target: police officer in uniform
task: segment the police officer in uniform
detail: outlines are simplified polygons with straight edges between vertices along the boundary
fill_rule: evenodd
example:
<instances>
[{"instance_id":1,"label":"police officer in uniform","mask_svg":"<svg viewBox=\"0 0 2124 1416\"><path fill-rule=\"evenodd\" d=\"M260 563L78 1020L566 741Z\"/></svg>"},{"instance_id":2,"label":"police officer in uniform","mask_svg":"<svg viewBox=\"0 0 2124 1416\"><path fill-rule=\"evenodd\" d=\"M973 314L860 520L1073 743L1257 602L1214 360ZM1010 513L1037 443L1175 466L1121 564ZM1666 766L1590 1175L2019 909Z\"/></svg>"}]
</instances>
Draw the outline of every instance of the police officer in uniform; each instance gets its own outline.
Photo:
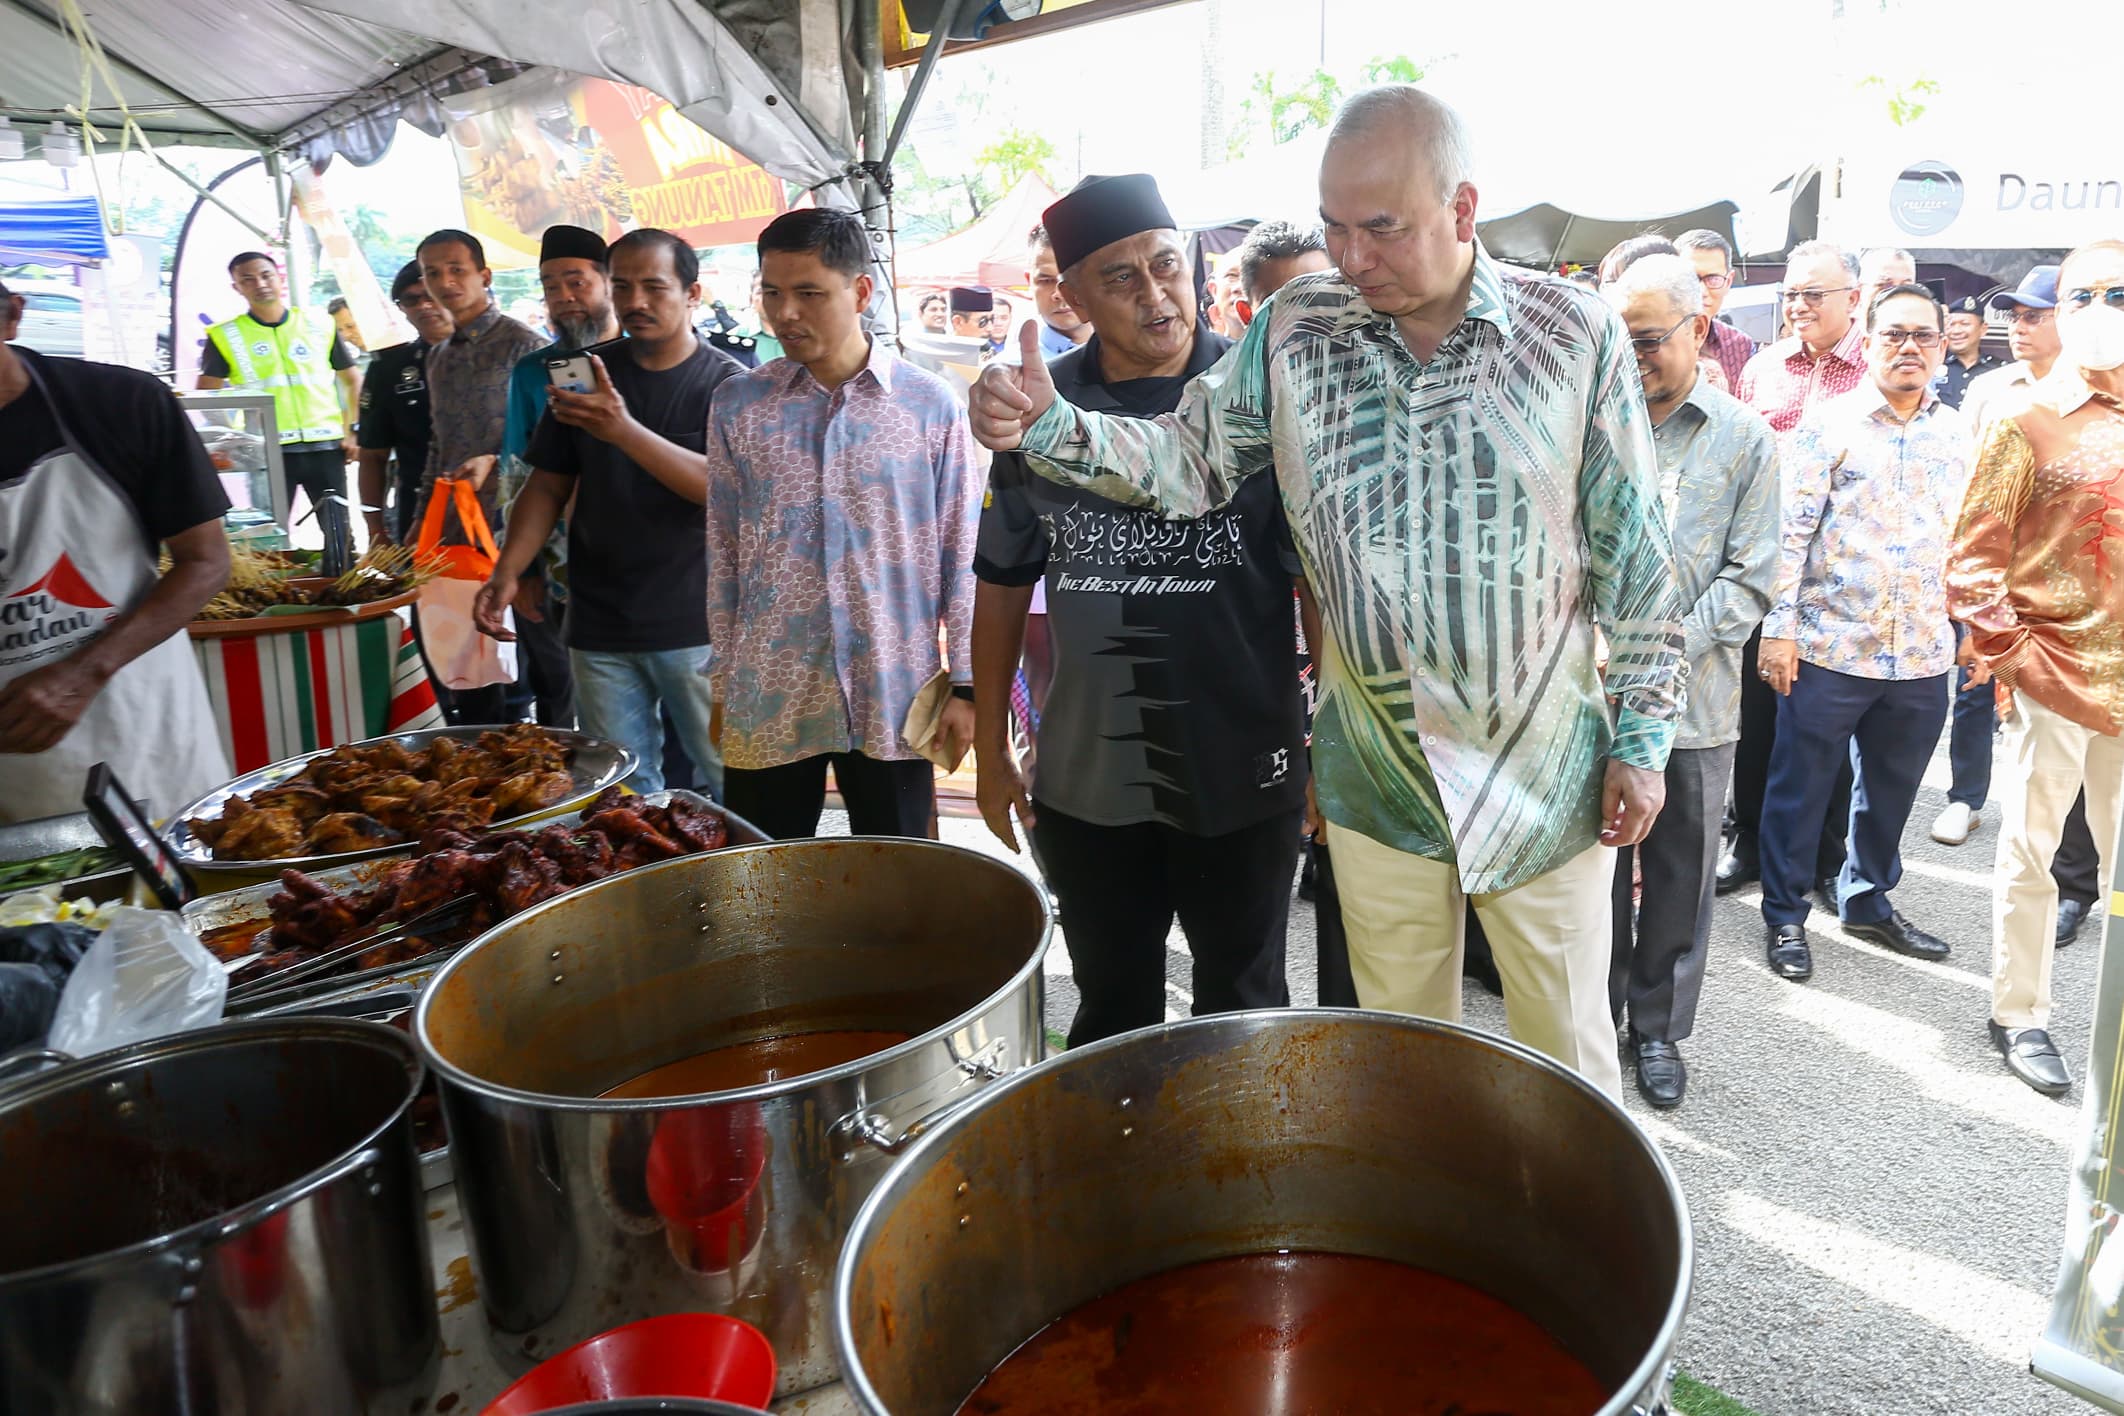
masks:
<instances>
[{"instance_id":1,"label":"police officer in uniform","mask_svg":"<svg viewBox=\"0 0 2124 1416\"><path fill-rule=\"evenodd\" d=\"M429 397L424 368L429 350L449 338L454 327L449 313L427 293L417 261L407 263L394 279L391 298L416 331L416 339L379 350L372 358L360 392L359 449L359 493L370 542L410 542L418 531L418 488L427 459L430 430ZM387 465L396 458L387 520L385 501Z\"/></svg>"},{"instance_id":2,"label":"police officer in uniform","mask_svg":"<svg viewBox=\"0 0 2124 1416\"><path fill-rule=\"evenodd\" d=\"M1985 327L1982 302L1970 295L1947 306L1945 334L1948 351L1940 373L1934 378L1933 391L1945 404L1960 409L1969 383L1977 376L2003 366L2003 361L1982 351Z\"/></svg>"}]
</instances>

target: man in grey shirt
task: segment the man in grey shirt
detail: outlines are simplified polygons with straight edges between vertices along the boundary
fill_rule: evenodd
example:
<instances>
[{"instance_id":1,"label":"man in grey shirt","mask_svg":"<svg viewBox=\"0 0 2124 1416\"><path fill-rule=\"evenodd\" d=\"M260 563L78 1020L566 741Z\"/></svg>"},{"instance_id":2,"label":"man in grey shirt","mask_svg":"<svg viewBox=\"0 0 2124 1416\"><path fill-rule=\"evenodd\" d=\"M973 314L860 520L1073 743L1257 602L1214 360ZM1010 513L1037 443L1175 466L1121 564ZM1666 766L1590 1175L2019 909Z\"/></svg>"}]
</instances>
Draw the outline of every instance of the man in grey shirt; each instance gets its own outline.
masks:
<instances>
[{"instance_id":1,"label":"man in grey shirt","mask_svg":"<svg viewBox=\"0 0 2124 1416\"><path fill-rule=\"evenodd\" d=\"M1778 478L1774 435L1763 417L1702 379L1697 362L1710 325L1695 268L1678 255L1642 257L1604 291L1629 330L1654 431L1663 502L1671 520L1677 584L1687 608L1682 624L1689 674L1686 704L1666 774L1667 804L1637 851L1643 878L1643 904L1633 917L1631 847L1621 848L1614 879L1614 947L1609 997L1618 1022L1628 1010L1638 1090L1656 1108L1679 1106L1687 1076L1677 1044L1692 1031L1706 957L1722 811L1738 733L1742 649L1769 607L1778 563Z\"/></svg>"}]
</instances>

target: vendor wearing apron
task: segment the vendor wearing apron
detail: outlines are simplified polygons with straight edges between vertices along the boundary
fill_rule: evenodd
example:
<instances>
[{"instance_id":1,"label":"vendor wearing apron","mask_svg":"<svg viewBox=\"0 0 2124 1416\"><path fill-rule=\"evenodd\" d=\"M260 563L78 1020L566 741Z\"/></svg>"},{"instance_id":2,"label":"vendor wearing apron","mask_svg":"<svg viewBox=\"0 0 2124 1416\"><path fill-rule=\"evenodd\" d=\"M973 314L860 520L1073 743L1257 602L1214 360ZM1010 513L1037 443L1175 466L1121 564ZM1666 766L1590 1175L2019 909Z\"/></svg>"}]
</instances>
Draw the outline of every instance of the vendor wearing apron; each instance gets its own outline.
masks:
<instances>
[{"instance_id":1,"label":"vendor wearing apron","mask_svg":"<svg viewBox=\"0 0 2124 1416\"><path fill-rule=\"evenodd\" d=\"M185 626L228 580L228 544L219 518L230 506L204 449L170 392L148 373L73 359L50 358L13 346L25 303L0 284L0 823L79 811L88 770L100 760L159 819L231 777ZM158 549L166 545L173 563L158 579Z\"/></svg>"}]
</instances>

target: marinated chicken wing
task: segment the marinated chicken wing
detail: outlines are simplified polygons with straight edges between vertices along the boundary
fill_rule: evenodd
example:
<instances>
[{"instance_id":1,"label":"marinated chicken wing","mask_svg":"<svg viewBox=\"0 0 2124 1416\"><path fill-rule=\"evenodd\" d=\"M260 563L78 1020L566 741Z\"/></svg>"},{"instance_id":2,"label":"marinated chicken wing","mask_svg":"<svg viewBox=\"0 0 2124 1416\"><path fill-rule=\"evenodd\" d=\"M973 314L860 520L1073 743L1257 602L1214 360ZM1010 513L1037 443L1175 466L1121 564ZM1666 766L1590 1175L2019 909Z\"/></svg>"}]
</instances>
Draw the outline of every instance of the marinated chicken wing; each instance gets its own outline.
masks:
<instances>
[{"instance_id":1,"label":"marinated chicken wing","mask_svg":"<svg viewBox=\"0 0 2124 1416\"><path fill-rule=\"evenodd\" d=\"M319 820L302 841L299 855L329 855L355 852L399 843L406 839L404 834L363 813L342 811L330 814Z\"/></svg>"},{"instance_id":2,"label":"marinated chicken wing","mask_svg":"<svg viewBox=\"0 0 2124 1416\"><path fill-rule=\"evenodd\" d=\"M550 806L564 799L573 787L573 779L567 771L540 772L530 771L505 779L491 794L497 817L504 818L528 814Z\"/></svg>"},{"instance_id":3,"label":"marinated chicken wing","mask_svg":"<svg viewBox=\"0 0 2124 1416\"><path fill-rule=\"evenodd\" d=\"M214 857L219 860L267 860L298 855L305 832L303 822L286 810L253 808L235 816L212 846Z\"/></svg>"}]
</instances>

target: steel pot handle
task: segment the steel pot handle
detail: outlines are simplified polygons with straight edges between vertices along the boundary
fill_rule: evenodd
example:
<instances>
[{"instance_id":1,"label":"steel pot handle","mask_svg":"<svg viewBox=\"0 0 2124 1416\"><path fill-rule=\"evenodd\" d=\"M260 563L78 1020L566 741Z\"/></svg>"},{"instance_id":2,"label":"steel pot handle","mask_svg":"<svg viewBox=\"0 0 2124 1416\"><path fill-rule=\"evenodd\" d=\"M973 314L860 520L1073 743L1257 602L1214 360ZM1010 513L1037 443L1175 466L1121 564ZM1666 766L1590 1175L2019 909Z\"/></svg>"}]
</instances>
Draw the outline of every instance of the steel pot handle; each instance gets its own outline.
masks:
<instances>
[{"instance_id":1,"label":"steel pot handle","mask_svg":"<svg viewBox=\"0 0 2124 1416\"><path fill-rule=\"evenodd\" d=\"M1011 1074L1006 1062L1011 1039L999 1036L981 1048L961 1058L951 1043L955 1067L908 1089L860 1107L837 1120L829 1130L839 1159L844 1163L853 1162L864 1146L895 1156L937 1120L967 1099L967 1094Z\"/></svg>"},{"instance_id":2,"label":"steel pot handle","mask_svg":"<svg viewBox=\"0 0 2124 1416\"><path fill-rule=\"evenodd\" d=\"M28 1078L10 1078L12 1073L28 1071L34 1076L34 1069L70 1064L77 1059L71 1054L55 1049L35 1047L22 1047L0 1057L0 1088Z\"/></svg>"},{"instance_id":3,"label":"steel pot handle","mask_svg":"<svg viewBox=\"0 0 2124 1416\"><path fill-rule=\"evenodd\" d=\"M379 1165L385 1159L382 1147L370 1146L352 1153L315 1175L298 1189L268 1204L235 1212L214 1231L213 1242L224 1241L271 1218L331 1186L349 1178L367 1168ZM371 1183L370 1194L375 1195L381 1192L380 1184Z\"/></svg>"}]
</instances>

